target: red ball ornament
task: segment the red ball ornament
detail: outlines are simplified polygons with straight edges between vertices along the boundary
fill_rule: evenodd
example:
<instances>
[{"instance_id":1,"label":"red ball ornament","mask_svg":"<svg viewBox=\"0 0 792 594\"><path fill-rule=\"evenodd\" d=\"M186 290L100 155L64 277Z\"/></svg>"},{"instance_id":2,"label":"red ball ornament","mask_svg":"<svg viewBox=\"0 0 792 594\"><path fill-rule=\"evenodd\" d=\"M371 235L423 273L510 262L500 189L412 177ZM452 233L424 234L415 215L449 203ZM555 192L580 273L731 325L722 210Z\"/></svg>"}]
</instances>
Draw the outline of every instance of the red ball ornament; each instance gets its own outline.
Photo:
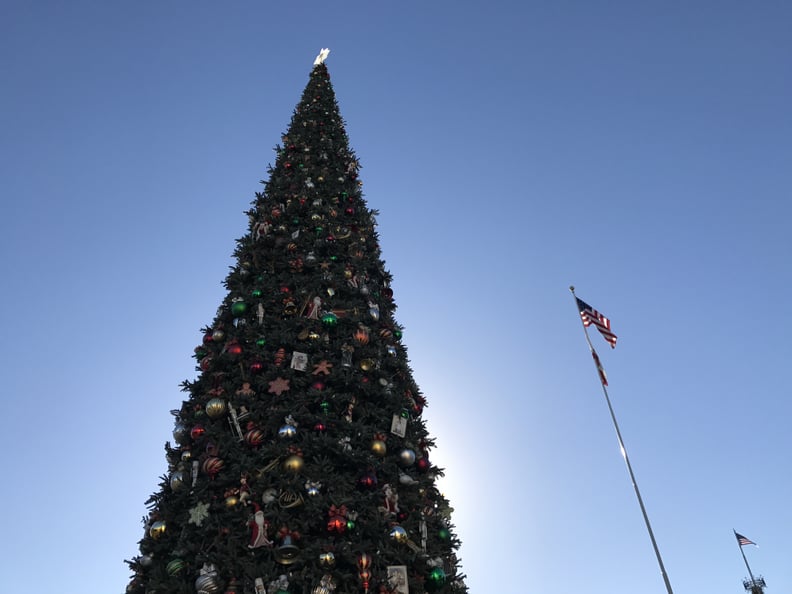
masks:
<instances>
[{"instance_id":1,"label":"red ball ornament","mask_svg":"<svg viewBox=\"0 0 792 594\"><path fill-rule=\"evenodd\" d=\"M274 364L279 367L284 363L285 359L285 349L282 347L276 351L274 359Z\"/></svg>"},{"instance_id":2,"label":"red ball ornament","mask_svg":"<svg viewBox=\"0 0 792 594\"><path fill-rule=\"evenodd\" d=\"M351 216L352 215L353 215L355 211L354 208L350 207L347 207L345 210L346 214Z\"/></svg>"},{"instance_id":3,"label":"red ball ornament","mask_svg":"<svg viewBox=\"0 0 792 594\"><path fill-rule=\"evenodd\" d=\"M259 360L252 361L249 367L251 373L254 374L258 374L262 372L264 368L264 366L263 362Z\"/></svg>"},{"instance_id":4,"label":"red ball ornament","mask_svg":"<svg viewBox=\"0 0 792 594\"><path fill-rule=\"evenodd\" d=\"M203 339L203 343L206 344L210 344L214 342L213 338L213 334L211 331L206 333Z\"/></svg>"},{"instance_id":5,"label":"red ball ornament","mask_svg":"<svg viewBox=\"0 0 792 594\"><path fill-rule=\"evenodd\" d=\"M425 456L417 460L416 464L417 468L420 472L427 472L431 466L428 458Z\"/></svg>"},{"instance_id":6,"label":"red ball ornament","mask_svg":"<svg viewBox=\"0 0 792 594\"><path fill-rule=\"evenodd\" d=\"M204 436L206 429L201 425L195 425L191 430L190 435L193 440L197 440Z\"/></svg>"},{"instance_id":7,"label":"red ball ornament","mask_svg":"<svg viewBox=\"0 0 792 594\"><path fill-rule=\"evenodd\" d=\"M232 355L240 355L242 352L242 347L237 340L233 340L226 345L226 352Z\"/></svg>"},{"instance_id":8,"label":"red ball ornament","mask_svg":"<svg viewBox=\"0 0 792 594\"><path fill-rule=\"evenodd\" d=\"M321 433L322 432L326 431L326 427L327 428L325 424L321 422L317 422L314 426L314 430Z\"/></svg>"},{"instance_id":9,"label":"red ball ornament","mask_svg":"<svg viewBox=\"0 0 792 594\"><path fill-rule=\"evenodd\" d=\"M360 486L366 489L371 489L375 488L377 484L377 480L376 476L372 471L363 475L359 480Z\"/></svg>"},{"instance_id":10,"label":"red ball ornament","mask_svg":"<svg viewBox=\"0 0 792 594\"><path fill-rule=\"evenodd\" d=\"M360 345L364 345L368 344L370 338L369 331L365 327L361 326L353 333L353 340Z\"/></svg>"},{"instance_id":11,"label":"red ball ornament","mask_svg":"<svg viewBox=\"0 0 792 594\"><path fill-rule=\"evenodd\" d=\"M251 429L245 433L244 438L245 442L249 445L254 447L260 445L264 440L264 433L259 429Z\"/></svg>"},{"instance_id":12,"label":"red ball ornament","mask_svg":"<svg viewBox=\"0 0 792 594\"><path fill-rule=\"evenodd\" d=\"M223 460L218 457L214 456L209 456L203 463L202 468L204 472L211 477L213 477L219 473L222 468L224 464Z\"/></svg>"},{"instance_id":13,"label":"red ball ornament","mask_svg":"<svg viewBox=\"0 0 792 594\"><path fill-rule=\"evenodd\" d=\"M312 384L311 383L311 388L320 391L324 389L325 385L322 381L317 381Z\"/></svg>"}]
</instances>

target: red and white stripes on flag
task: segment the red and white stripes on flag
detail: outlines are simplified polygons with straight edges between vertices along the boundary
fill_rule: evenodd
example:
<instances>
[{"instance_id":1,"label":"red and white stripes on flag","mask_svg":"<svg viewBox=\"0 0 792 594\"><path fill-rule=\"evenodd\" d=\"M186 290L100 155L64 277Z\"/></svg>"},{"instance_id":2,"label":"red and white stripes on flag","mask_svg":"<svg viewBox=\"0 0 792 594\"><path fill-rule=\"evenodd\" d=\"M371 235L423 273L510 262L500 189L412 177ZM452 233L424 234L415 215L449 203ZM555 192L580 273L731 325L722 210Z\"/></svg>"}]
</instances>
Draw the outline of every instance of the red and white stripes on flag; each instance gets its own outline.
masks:
<instances>
[{"instance_id":1,"label":"red and white stripes on flag","mask_svg":"<svg viewBox=\"0 0 792 594\"><path fill-rule=\"evenodd\" d=\"M576 297L578 307L584 326L588 327L593 324L599 331L612 348L615 348L617 337L611 330L610 320L599 312L583 301Z\"/></svg>"},{"instance_id":2,"label":"red and white stripes on flag","mask_svg":"<svg viewBox=\"0 0 792 594\"><path fill-rule=\"evenodd\" d=\"M735 536L740 546L751 545L755 545L756 547L756 543L755 543L746 537L740 534L735 532Z\"/></svg>"}]
</instances>

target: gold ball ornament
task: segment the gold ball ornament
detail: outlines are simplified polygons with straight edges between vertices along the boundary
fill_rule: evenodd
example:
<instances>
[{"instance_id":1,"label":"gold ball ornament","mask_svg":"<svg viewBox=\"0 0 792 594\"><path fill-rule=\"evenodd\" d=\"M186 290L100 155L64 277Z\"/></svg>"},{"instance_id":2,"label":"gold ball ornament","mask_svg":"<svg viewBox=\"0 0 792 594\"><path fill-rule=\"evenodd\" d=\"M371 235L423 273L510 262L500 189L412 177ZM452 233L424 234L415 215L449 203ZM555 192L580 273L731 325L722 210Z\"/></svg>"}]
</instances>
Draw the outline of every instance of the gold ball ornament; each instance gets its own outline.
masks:
<instances>
[{"instance_id":1,"label":"gold ball ornament","mask_svg":"<svg viewBox=\"0 0 792 594\"><path fill-rule=\"evenodd\" d=\"M384 441L377 439L372 441L370 448L371 452L376 456L381 457L385 456L387 449L386 443Z\"/></svg>"},{"instance_id":2,"label":"gold ball ornament","mask_svg":"<svg viewBox=\"0 0 792 594\"><path fill-rule=\"evenodd\" d=\"M227 406L225 400L216 397L209 400L206 405L205 408L206 413L210 418L215 419L219 418L225 415L227 411Z\"/></svg>"},{"instance_id":3,"label":"gold ball ornament","mask_svg":"<svg viewBox=\"0 0 792 594\"><path fill-rule=\"evenodd\" d=\"M227 497L226 497L224 502L227 508L232 508L239 504L239 497L235 495L231 495Z\"/></svg>"},{"instance_id":4,"label":"gold ball ornament","mask_svg":"<svg viewBox=\"0 0 792 594\"><path fill-rule=\"evenodd\" d=\"M303 458L297 455L291 455L287 457L283 463L283 469L289 472L296 473L301 471L304 465L304 461Z\"/></svg>"},{"instance_id":5,"label":"gold ball ornament","mask_svg":"<svg viewBox=\"0 0 792 594\"><path fill-rule=\"evenodd\" d=\"M152 523L149 529L149 534L154 540L161 538L165 534L166 530L166 523L163 521L156 521Z\"/></svg>"}]
</instances>

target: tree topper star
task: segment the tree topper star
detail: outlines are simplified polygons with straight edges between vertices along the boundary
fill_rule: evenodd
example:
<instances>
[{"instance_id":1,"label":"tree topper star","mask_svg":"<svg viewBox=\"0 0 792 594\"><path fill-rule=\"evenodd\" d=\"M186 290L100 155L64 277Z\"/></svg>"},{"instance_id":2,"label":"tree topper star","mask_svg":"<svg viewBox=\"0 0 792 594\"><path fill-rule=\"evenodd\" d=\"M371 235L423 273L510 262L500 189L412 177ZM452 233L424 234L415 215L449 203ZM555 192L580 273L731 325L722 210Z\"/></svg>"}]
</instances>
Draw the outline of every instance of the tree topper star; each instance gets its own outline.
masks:
<instances>
[{"instance_id":1,"label":"tree topper star","mask_svg":"<svg viewBox=\"0 0 792 594\"><path fill-rule=\"evenodd\" d=\"M279 396L285 391L289 391L290 389L289 380L279 377L277 379L269 382L269 386L268 393L273 393Z\"/></svg>"}]
</instances>

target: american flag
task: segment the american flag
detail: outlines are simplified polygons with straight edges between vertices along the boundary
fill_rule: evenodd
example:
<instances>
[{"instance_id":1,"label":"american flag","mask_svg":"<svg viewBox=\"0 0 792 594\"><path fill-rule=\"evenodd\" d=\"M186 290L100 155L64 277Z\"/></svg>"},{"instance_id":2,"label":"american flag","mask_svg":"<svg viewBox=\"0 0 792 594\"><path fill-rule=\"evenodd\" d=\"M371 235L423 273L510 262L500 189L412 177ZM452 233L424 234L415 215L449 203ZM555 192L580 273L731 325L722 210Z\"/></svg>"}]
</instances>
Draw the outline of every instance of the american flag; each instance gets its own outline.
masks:
<instances>
[{"instance_id":1,"label":"american flag","mask_svg":"<svg viewBox=\"0 0 792 594\"><path fill-rule=\"evenodd\" d=\"M756 543L755 543L746 537L740 534L735 532L735 535L740 546L751 545L756 545Z\"/></svg>"},{"instance_id":2,"label":"american flag","mask_svg":"<svg viewBox=\"0 0 792 594\"><path fill-rule=\"evenodd\" d=\"M611 330L610 320L582 300L576 297L577 303L584 326L588 327L593 324L599 331L612 348L615 348L617 337Z\"/></svg>"}]
</instances>

